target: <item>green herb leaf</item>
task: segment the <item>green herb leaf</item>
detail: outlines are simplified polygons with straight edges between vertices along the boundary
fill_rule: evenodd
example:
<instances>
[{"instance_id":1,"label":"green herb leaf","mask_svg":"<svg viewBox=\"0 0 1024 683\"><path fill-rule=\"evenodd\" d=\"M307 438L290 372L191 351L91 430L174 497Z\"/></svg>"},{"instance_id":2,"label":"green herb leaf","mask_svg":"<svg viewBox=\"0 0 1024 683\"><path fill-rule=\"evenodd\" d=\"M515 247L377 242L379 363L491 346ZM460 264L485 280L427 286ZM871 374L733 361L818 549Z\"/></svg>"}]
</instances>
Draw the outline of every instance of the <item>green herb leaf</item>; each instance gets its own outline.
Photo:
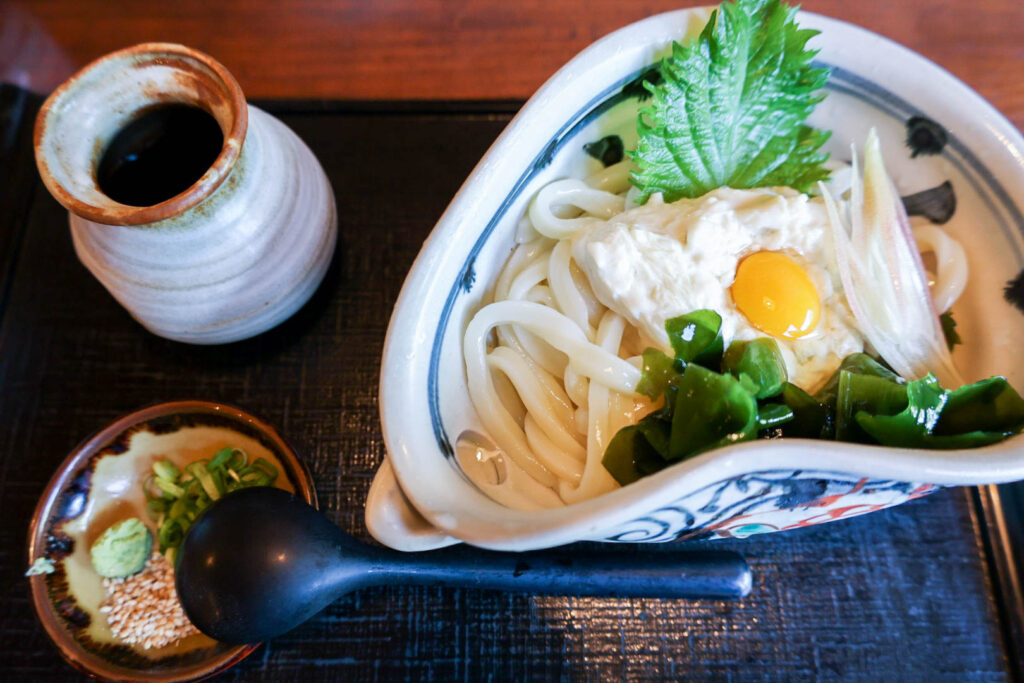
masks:
<instances>
[{"instance_id":1,"label":"green herb leaf","mask_svg":"<svg viewBox=\"0 0 1024 683\"><path fill-rule=\"evenodd\" d=\"M662 192L666 201L699 196L719 187L747 188L784 185L805 191L829 173L821 166L828 156L819 150L830 134L802 124L822 97L829 71L809 65L817 52L806 48L806 42L818 32L799 28L793 19L797 10L776 0L740 0L724 3L716 10L698 39L685 46L674 43L672 56L661 63L661 84L645 84L652 96L650 104L640 110L637 125L640 138L633 157L638 167L631 180L641 189L641 203L654 193Z\"/></svg>"}]
</instances>

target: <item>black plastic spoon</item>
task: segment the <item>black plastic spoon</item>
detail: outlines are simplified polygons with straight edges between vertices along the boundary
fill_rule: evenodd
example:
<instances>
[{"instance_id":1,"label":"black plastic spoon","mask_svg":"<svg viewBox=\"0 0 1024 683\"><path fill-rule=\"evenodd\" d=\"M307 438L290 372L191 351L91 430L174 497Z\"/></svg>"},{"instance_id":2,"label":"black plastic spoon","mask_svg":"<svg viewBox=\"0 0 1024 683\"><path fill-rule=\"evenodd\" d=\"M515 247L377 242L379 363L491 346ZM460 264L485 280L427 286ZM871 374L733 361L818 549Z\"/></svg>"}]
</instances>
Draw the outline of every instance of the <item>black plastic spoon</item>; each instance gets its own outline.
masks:
<instances>
[{"instance_id":1,"label":"black plastic spoon","mask_svg":"<svg viewBox=\"0 0 1024 683\"><path fill-rule=\"evenodd\" d=\"M396 583L484 588L549 594L673 598L741 598L751 591L751 574L747 563L737 552L701 551L635 553L613 548L582 551L578 548L509 554L457 547L414 555L368 545L352 538L299 498L273 487L236 490L211 506L194 524L181 546L176 578L178 593L188 617L200 630L219 641L238 644L259 642L291 630L346 593L366 586Z\"/></svg>"}]
</instances>

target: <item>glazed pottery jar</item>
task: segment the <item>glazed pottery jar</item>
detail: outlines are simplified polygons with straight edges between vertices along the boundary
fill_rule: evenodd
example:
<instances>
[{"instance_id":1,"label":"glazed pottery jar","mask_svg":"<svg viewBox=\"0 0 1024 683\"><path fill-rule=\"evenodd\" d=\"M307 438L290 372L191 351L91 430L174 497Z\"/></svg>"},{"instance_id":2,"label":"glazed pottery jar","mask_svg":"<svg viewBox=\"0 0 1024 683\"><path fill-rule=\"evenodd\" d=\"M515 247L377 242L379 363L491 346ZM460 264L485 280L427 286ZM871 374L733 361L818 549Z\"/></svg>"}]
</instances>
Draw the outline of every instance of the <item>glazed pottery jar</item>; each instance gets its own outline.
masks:
<instances>
[{"instance_id":1,"label":"glazed pottery jar","mask_svg":"<svg viewBox=\"0 0 1024 683\"><path fill-rule=\"evenodd\" d=\"M149 43L118 51L93 62L57 89L44 103L35 127L35 154L42 179L53 196L69 210L71 234L78 258L135 319L156 335L194 344L224 343L251 337L280 323L300 308L318 286L332 258L337 233L334 197L328 179L311 151L289 128L268 114L247 104L237 82L225 68L209 56L178 44ZM196 180L168 199L148 192L146 175L127 171L139 201L112 198L111 186L101 186L106 155L135 123L158 111L194 113L208 121L215 137L208 167L203 161ZM183 124L184 138L167 143L188 158L201 143L200 127L190 118ZM160 163L148 171L161 177Z\"/></svg>"}]
</instances>

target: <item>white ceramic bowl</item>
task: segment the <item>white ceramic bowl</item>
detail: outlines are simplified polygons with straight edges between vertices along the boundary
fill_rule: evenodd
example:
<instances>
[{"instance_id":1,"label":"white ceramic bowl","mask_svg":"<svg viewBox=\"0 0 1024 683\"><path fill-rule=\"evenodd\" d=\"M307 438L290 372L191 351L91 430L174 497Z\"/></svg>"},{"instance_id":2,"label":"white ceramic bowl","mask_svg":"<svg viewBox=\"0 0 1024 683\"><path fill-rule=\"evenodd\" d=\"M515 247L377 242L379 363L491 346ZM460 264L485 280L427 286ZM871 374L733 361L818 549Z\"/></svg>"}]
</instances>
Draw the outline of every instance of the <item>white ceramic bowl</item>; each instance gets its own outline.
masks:
<instances>
[{"instance_id":1,"label":"white ceramic bowl","mask_svg":"<svg viewBox=\"0 0 1024 683\"><path fill-rule=\"evenodd\" d=\"M535 191L554 178L583 175L591 163L581 146L613 132L622 135L628 150L635 141L637 79L667 53L672 40L680 40L704 26L710 10L697 8L658 15L623 28L590 46L557 72L522 109L476 167L432 232L409 274L392 315L383 357L380 404L388 457L368 500L367 519L371 532L386 545L413 550L460 541L495 549L524 550L583 540L644 541L743 536L829 521L892 506L944 486L1005 482L1024 478L1024 436L971 451L909 450L810 440L751 441L704 454L596 499L546 512L518 512L494 502L470 483L452 457L453 445L465 430L483 431L467 395L461 348L463 330L512 249L516 225ZM810 123L833 132L828 148L836 158L849 159L850 142L862 145L870 127L877 128L888 167L904 196L951 181L957 198L957 212L946 226L967 248L971 271L970 285L954 309L964 341L955 357L968 380L1002 373L1018 388L1024 387L1024 361L1018 341L1024 337L1024 315L1004 300L1003 287L1024 268L1024 140L1010 123L966 85L921 56L863 29L810 13L800 13L800 25L822 31L810 44L821 50L816 60L832 68L826 100L815 110ZM948 137L941 154L912 156L906 144L907 121L916 115L941 124Z\"/></svg>"}]
</instances>

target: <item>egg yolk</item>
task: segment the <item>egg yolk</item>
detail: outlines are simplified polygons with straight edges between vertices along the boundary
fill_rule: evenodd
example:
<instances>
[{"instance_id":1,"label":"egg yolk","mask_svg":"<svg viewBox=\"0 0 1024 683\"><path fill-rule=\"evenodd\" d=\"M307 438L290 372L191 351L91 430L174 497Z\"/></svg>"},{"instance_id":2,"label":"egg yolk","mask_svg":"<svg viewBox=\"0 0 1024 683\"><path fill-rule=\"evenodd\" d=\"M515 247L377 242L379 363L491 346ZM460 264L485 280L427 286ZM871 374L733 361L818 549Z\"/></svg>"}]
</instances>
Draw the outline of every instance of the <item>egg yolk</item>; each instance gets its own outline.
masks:
<instances>
[{"instance_id":1,"label":"egg yolk","mask_svg":"<svg viewBox=\"0 0 1024 683\"><path fill-rule=\"evenodd\" d=\"M750 255L742 259L737 267L735 278L731 288L732 297L738 309L755 328L774 336L787 339L799 338L811 332L817 325L820 314L820 304L818 294L806 271L790 257L780 252L761 251Z\"/></svg>"}]
</instances>

